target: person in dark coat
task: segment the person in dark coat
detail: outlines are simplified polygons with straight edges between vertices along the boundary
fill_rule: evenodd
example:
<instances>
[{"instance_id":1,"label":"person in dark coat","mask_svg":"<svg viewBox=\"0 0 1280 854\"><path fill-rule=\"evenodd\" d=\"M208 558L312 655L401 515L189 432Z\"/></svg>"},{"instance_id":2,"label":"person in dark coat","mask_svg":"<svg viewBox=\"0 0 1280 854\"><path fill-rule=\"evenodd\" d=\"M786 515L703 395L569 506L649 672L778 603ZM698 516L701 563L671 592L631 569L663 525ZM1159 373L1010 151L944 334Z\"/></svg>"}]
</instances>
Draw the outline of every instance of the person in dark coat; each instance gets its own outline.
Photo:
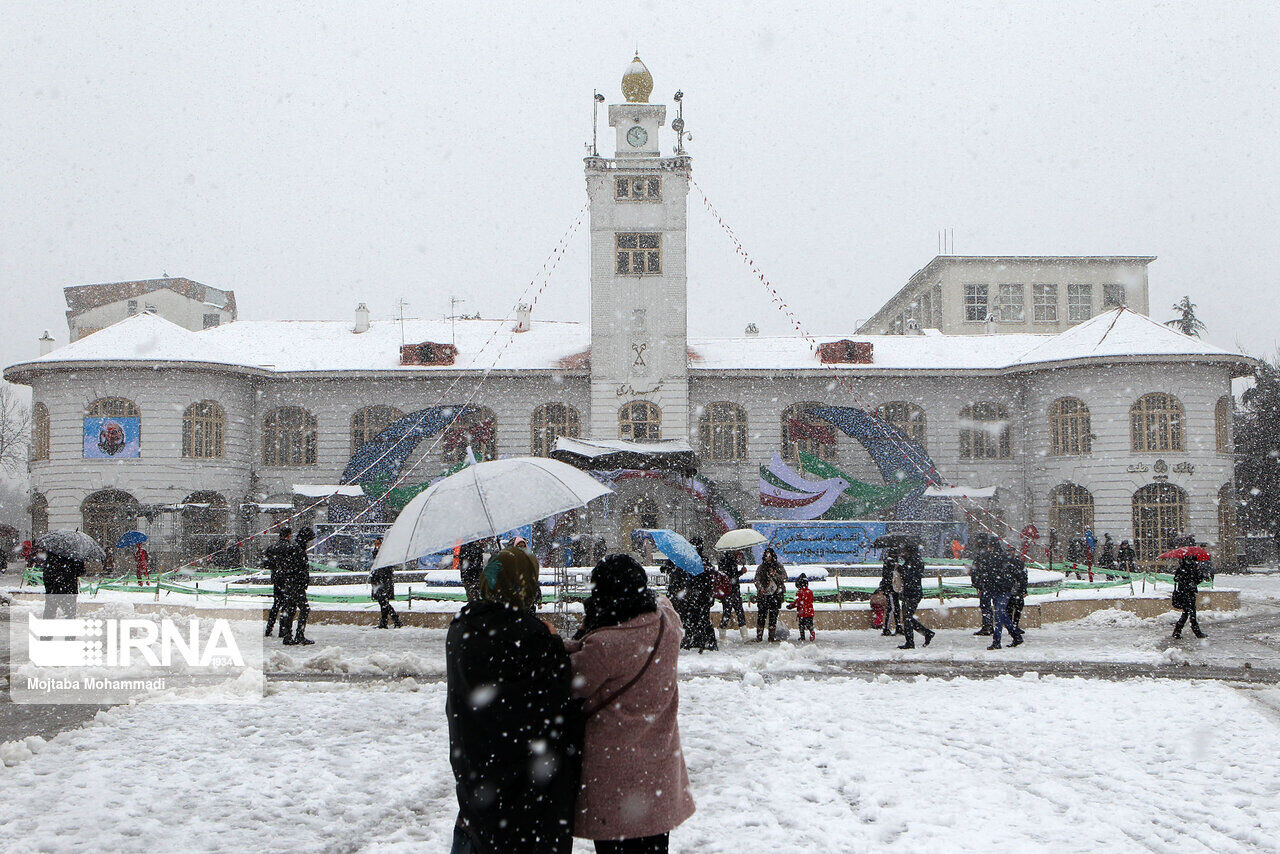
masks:
<instances>
[{"instance_id":1,"label":"person in dark coat","mask_svg":"<svg viewBox=\"0 0 1280 854\"><path fill-rule=\"evenodd\" d=\"M746 617L741 595L741 578L745 571L741 552L728 552L721 556L719 563L719 570L726 582L727 592L722 601L722 620L720 626L721 632L726 630L732 625L743 632L743 639L746 639L745 633Z\"/></svg>"},{"instance_id":2,"label":"person in dark coat","mask_svg":"<svg viewBox=\"0 0 1280 854\"><path fill-rule=\"evenodd\" d=\"M446 636L447 715L452 766L459 808L453 853L502 854L509 852L570 853L580 774L583 725L581 706L573 699L571 663L563 643L533 611L540 598L537 561L526 551L507 549L494 554L479 576L477 599L465 605L451 623Z\"/></svg>"},{"instance_id":3,"label":"person in dark coat","mask_svg":"<svg viewBox=\"0 0 1280 854\"><path fill-rule=\"evenodd\" d=\"M981 626L974 636L984 636L991 635L993 631L993 607L989 590L991 577L1000 559L995 554L999 547L998 541L989 534L981 533L975 535L968 549L972 557L971 582L978 593L981 619Z\"/></svg>"},{"instance_id":4,"label":"person in dark coat","mask_svg":"<svg viewBox=\"0 0 1280 854\"><path fill-rule=\"evenodd\" d=\"M479 597L479 580L484 561L484 554L483 541L474 541L462 544L459 550L459 570L461 578L461 582L466 594L468 602L476 601Z\"/></svg>"},{"instance_id":5,"label":"person in dark coat","mask_svg":"<svg viewBox=\"0 0 1280 854\"><path fill-rule=\"evenodd\" d=\"M1105 569L1116 569L1116 547L1114 541L1109 533L1104 533L1104 538L1101 550L1099 565Z\"/></svg>"},{"instance_id":6,"label":"person in dark coat","mask_svg":"<svg viewBox=\"0 0 1280 854\"><path fill-rule=\"evenodd\" d=\"M692 576L669 560L664 560L661 567L668 577L667 594L686 632L691 618L689 612L690 608Z\"/></svg>"},{"instance_id":7,"label":"person in dark coat","mask_svg":"<svg viewBox=\"0 0 1280 854\"><path fill-rule=\"evenodd\" d=\"M924 634L924 646L928 647L936 633L923 625L915 616L915 611L923 597L922 584L924 566L919 543L913 540L908 540L898 547L899 559L899 570L902 580L902 623L905 635L905 643L898 649L915 649L915 631Z\"/></svg>"},{"instance_id":8,"label":"person in dark coat","mask_svg":"<svg viewBox=\"0 0 1280 854\"><path fill-rule=\"evenodd\" d=\"M1136 572L1136 555L1134 549L1128 540L1122 540L1117 553L1118 568L1122 571L1131 573Z\"/></svg>"},{"instance_id":9,"label":"person in dark coat","mask_svg":"<svg viewBox=\"0 0 1280 854\"><path fill-rule=\"evenodd\" d=\"M882 564L882 573L880 582L877 588L886 598L887 604L881 634L885 636L896 634L904 634L901 612L901 598L898 592L893 588L893 572L898 569L899 563L897 552L893 549L885 549Z\"/></svg>"},{"instance_id":10,"label":"person in dark coat","mask_svg":"<svg viewBox=\"0 0 1280 854\"><path fill-rule=\"evenodd\" d=\"M285 588L284 581L290 553L292 552L292 528L283 525L278 531L278 540L264 551L261 567L269 572L273 593L271 609L269 609L264 636L269 637L285 605ZM279 625L279 637L286 638L287 632L282 619Z\"/></svg>"},{"instance_id":11,"label":"person in dark coat","mask_svg":"<svg viewBox=\"0 0 1280 854\"><path fill-rule=\"evenodd\" d=\"M786 573L773 548L765 548L754 579L756 589L757 621L757 642L763 641L765 629L767 625L769 642L775 642L777 638L777 619L785 594Z\"/></svg>"},{"instance_id":12,"label":"person in dark coat","mask_svg":"<svg viewBox=\"0 0 1280 854\"><path fill-rule=\"evenodd\" d=\"M75 618L77 611L77 600L79 589L79 579L85 572L85 562L48 551L43 559L42 575L46 596L43 614L44 619L52 619L61 611L69 618Z\"/></svg>"},{"instance_id":13,"label":"person in dark coat","mask_svg":"<svg viewBox=\"0 0 1280 854\"><path fill-rule=\"evenodd\" d=\"M1028 573L1026 560L1011 553L1010 557L1012 561L1010 569L1012 573L1014 584L1008 607L1008 614L1013 625L1021 630L1020 621L1025 605L1025 601L1028 591Z\"/></svg>"},{"instance_id":14,"label":"person in dark coat","mask_svg":"<svg viewBox=\"0 0 1280 854\"><path fill-rule=\"evenodd\" d=\"M1194 557L1182 557L1174 573L1174 590L1172 598L1173 607L1182 612L1173 630L1172 638L1181 638L1182 631L1189 619L1193 634L1198 638L1207 637L1200 628L1197 618L1197 589L1202 577L1199 562Z\"/></svg>"},{"instance_id":15,"label":"person in dark coat","mask_svg":"<svg viewBox=\"0 0 1280 854\"><path fill-rule=\"evenodd\" d=\"M305 629L309 612L307 592L310 583L308 549L314 537L313 529L305 527L298 532L297 540L290 549L286 558L282 581L283 585L284 603L281 626L285 645L310 645L316 643L305 636ZM292 626L296 617L296 629Z\"/></svg>"},{"instance_id":16,"label":"person in dark coat","mask_svg":"<svg viewBox=\"0 0 1280 854\"><path fill-rule=\"evenodd\" d=\"M395 628L402 628L400 618L391 603L394 597L394 571L391 565L374 569L370 574L371 596L379 605L380 617L378 628L383 629L388 628L388 618L392 621ZM382 542L380 538L375 545L375 555Z\"/></svg>"},{"instance_id":17,"label":"person in dark coat","mask_svg":"<svg viewBox=\"0 0 1280 854\"><path fill-rule=\"evenodd\" d=\"M1011 646L1019 646L1023 641L1023 632L1015 625L1010 612L1010 602L1018 586L1018 576L1020 571L1025 574L1025 564L1015 555L999 545L993 545L991 552L992 570L988 578L988 588L993 610L993 637L989 650L1002 649L1002 628L1007 628L1013 640Z\"/></svg>"},{"instance_id":18,"label":"person in dark coat","mask_svg":"<svg viewBox=\"0 0 1280 854\"><path fill-rule=\"evenodd\" d=\"M716 635L710 619L710 610L713 604L714 571L703 555L703 540L695 536L689 540L703 561L703 572L688 577L686 615L688 621L683 624L684 634L681 645L681 649L716 650L718 646Z\"/></svg>"}]
</instances>

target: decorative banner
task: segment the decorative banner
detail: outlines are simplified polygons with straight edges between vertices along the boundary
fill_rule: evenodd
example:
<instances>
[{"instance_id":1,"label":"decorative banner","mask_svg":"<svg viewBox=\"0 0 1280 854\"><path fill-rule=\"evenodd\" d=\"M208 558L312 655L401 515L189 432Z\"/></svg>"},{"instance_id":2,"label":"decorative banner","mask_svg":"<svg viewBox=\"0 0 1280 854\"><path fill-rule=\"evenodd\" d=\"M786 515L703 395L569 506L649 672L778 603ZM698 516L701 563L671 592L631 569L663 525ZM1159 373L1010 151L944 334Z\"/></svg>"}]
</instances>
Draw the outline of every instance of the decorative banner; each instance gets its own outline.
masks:
<instances>
[{"instance_id":1,"label":"decorative banner","mask_svg":"<svg viewBox=\"0 0 1280 854\"><path fill-rule=\"evenodd\" d=\"M84 417L83 438L83 458L88 459L135 459L140 457L140 417L116 417Z\"/></svg>"},{"instance_id":2,"label":"decorative banner","mask_svg":"<svg viewBox=\"0 0 1280 854\"><path fill-rule=\"evenodd\" d=\"M750 526L770 539L768 546L775 550L780 561L785 564L838 563L859 563L880 560L879 550L871 550L871 543L878 537L886 533L886 523L862 521L815 522L767 521L753 521ZM756 551L762 553L764 547L756 547Z\"/></svg>"}]
</instances>

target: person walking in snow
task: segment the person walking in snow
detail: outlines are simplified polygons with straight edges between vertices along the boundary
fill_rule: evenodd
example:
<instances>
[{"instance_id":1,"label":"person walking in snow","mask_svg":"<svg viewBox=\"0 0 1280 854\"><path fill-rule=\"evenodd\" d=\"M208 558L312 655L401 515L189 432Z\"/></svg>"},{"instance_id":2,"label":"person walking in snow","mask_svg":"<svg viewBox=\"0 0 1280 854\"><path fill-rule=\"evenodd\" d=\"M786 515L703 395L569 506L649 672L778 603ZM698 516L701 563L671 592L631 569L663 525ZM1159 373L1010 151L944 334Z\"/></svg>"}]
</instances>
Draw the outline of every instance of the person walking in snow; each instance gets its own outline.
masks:
<instances>
[{"instance_id":1,"label":"person walking in snow","mask_svg":"<svg viewBox=\"0 0 1280 854\"><path fill-rule=\"evenodd\" d=\"M684 636L681 645L681 649L696 649L700 652L718 649L716 634L710 619L710 610L713 604L714 571L703 555L703 540L699 537L693 537L689 541L694 547L703 563L703 572L688 577L686 613L687 621L683 624Z\"/></svg>"},{"instance_id":2,"label":"person walking in snow","mask_svg":"<svg viewBox=\"0 0 1280 854\"><path fill-rule=\"evenodd\" d=\"M304 635L310 608L307 596L307 590L310 583L308 549L315 533L311 527L304 527L298 533L297 540L289 550L286 560L282 582L284 597L284 607L281 619L281 630L285 645L311 645L315 643ZM293 625L296 617L296 630Z\"/></svg>"},{"instance_id":3,"label":"person walking in snow","mask_svg":"<svg viewBox=\"0 0 1280 854\"><path fill-rule=\"evenodd\" d=\"M680 623L670 602L649 590L643 567L629 555L614 554L598 564L591 573L592 592L584 606L584 623L574 640L564 642L572 663L575 693L583 699L586 718L581 780L573 832L576 837L593 840L599 854L667 853L670 831L685 821L695 810L678 727L679 695L676 666L682 638Z\"/></svg>"},{"instance_id":4,"label":"person walking in snow","mask_svg":"<svg viewBox=\"0 0 1280 854\"><path fill-rule=\"evenodd\" d=\"M461 583L464 589L468 602L476 601L479 597L479 579L484 563L484 550L482 541L475 541L459 545L458 558L458 567Z\"/></svg>"},{"instance_id":5,"label":"person walking in snow","mask_svg":"<svg viewBox=\"0 0 1280 854\"><path fill-rule=\"evenodd\" d=\"M923 597L922 584L924 566L919 543L914 540L908 540L899 547L899 569L902 579L902 619L906 642L898 649L915 649L915 631L924 634L924 646L928 647L936 633L923 625L915 616L915 611Z\"/></svg>"},{"instance_id":6,"label":"person walking in snow","mask_svg":"<svg viewBox=\"0 0 1280 854\"><path fill-rule=\"evenodd\" d=\"M451 621L446 638L446 706L452 767L459 810L454 832L452 854L502 854L507 851L569 854L579 787L583 723L580 703L573 697L573 672L563 641L534 612L540 597L537 562L527 551L509 548L496 553L480 571L476 600L466 604Z\"/></svg>"},{"instance_id":7,"label":"person walking in snow","mask_svg":"<svg viewBox=\"0 0 1280 854\"><path fill-rule=\"evenodd\" d=\"M39 560L42 570L42 577L46 595L43 613L44 619L53 619L60 611L68 618L76 618L79 587L79 579L85 572L85 561L45 551L43 559Z\"/></svg>"},{"instance_id":8,"label":"person walking in snow","mask_svg":"<svg viewBox=\"0 0 1280 854\"><path fill-rule=\"evenodd\" d=\"M1002 629L1007 628L1013 640L1011 646L1019 646L1023 641L1023 633L1016 625L1011 616L1010 602L1018 587L1019 572L1025 573L1025 564L1017 556L1006 550L1003 546L996 544L992 547L993 559L993 569L988 581L993 611L993 638L988 650L1002 649Z\"/></svg>"},{"instance_id":9,"label":"person walking in snow","mask_svg":"<svg viewBox=\"0 0 1280 854\"><path fill-rule=\"evenodd\" d=\"M721 556L719 563L719 570L724 580L725 592L722 598L722 617L720 628L723 634L731 625L742 633L742 639L746 641L746 618L741 593L741 578L745 571L741 552L728 552Z\"/></svg>"},{"instance_id":10,"label":"person walking in snow","mask_svg":"<svg viewBox=\"0 0 1280 854\"><path fill-rule=\"evenodd\" d=\"M1136 555L1132 546L1128 540L1122 540L1117 553L1117 558L1118 568L1122 571L1130 573L1136 572Z\"/></svg>"},{"instance_id":11,"label":"person walking in snow","mask_svg":"<svg viewBox=\"0 0 1280 854\"><path fill-rule=\"evenodd\" d=\"M1100 555L1099 566L1105 569L1116 569L1116 547L1111 535L1109 533L1105 533Z\"/></svg>"},{"instance_id":12,"label":"person walking in snow","mask_svg":"<svg viewBox=\"0 0 1280 854\"><path fill-rule=\"evenodd\" d=\"M886 604L881 634L885 636L904 633L901 617L901 596L893 581L894 573L898 571L899 563L897 552L893 549L885 549L883 558L881 580L876 590L884 595Z\"/></svg>"},{"instance_id":13,"label":"person walking in snow","mask_svg":"<svg viewBox=\"0 0 1280 854\"><path fill-rule=\"evenodd\" d=\"M135 548L133 556L134 557L136 578L140 585L145 586L149 586L149 554L140 542Z\"/></svg>"},{"instance_id":14,"label":"person walking in snow","mask_svg":"<svg viewBox=\"0 0 1280 854\"><path fill-rule=\"evenodd\" d=\"M272 588L272 604L268 614L264 636L269 637L286 603L285 587L284 580L289 557L292 550L291 536L293 530L288 526L282 526L278 531L277 541L267 548L264 553L261 567L269 572ZM279 637L286 638L287 632L282 619L279 626Z\"/></svg>"},{"instance_id":15,"label":"person walking in snow","mask_svg":"<svg viewBox=\"0 0 1280 854\"><path fill-rule=\"evenodd\" d=\"M787 604L786 608L796 610L797 615L799 640L803 642L805 638L805 632L808 631L810 641L816 641L816 636L814 632L814 618L815 612L813 591L809 588L807 574L801 573L798 577L796 583L796 594L793 602Z\"/></svg>"},{"instance_id":16,"label":"person walking in snow","mask_svg":"<svg viewBox=\"0 0 1280 854\"><path fill-rule=\"evenodd\" d=\"M379 629L387 629L389 618L396 629L401 628L401 620L391 603L394 598L394 574L393 567L389 565L373 569L370 575L371 591L371 597L379 606L380 612ZM380 537L375 544L375 553L381 545Z\"/></svg>"},{"instance_id":17,"label":"person walking in snow","mask_svg":"<svg viewBox=\"0 0 1280 854\"><path fill-rule=\"evenodd\" d=\"M1011 555L1012 561L1009 568L1013 578L1013 586L1008 606L1008 612L1010 620L1013 626L1021 630L1020 620L1025 606L1025 601L1028 591L1029 580L1026 560L1020 555Z\"/></svg>"},{"instance_id":18,"label":"person walking in snow","mask_svg":"<svg viewBox=\"0 0 1280 854\"><path fill-rule=\"evenodd\" d=\"M777 638L777 619L785 593L786 573L773 548L765 548L754 578L757 596L757 642L763 641L765 630L767 625L769 642L775 642Z\"/></svg>"},{"instance_id":19,"label":"person walking in snow","mask_svg":"<svg viewBox=\"0 0 1280 854\"><path fill-rule=\"evenodd\" d=\"M975 636L990 636L993 630L993 608L989 589L992 575L996 568L999 559L996 554L999 547L999 541L993 534L979 533L972 538L969 552L972 558L971 575L971 582L978 594L981 623L979 631L975 632Z\"/></svg>"},{"instance_id":20,"label":"person walking in snow","mask_svg":"<svg viewBox=\"0 0 1280 854\"><path fill-rule=\"evenodd\" d=\"M1199 561L1192 557L1182 557L1174 573L1174 591L1172 597L1172 606L1182 612L1173 630L1172 638L1181 638L1182 631L1189 619L1195 638L1207 637L1199 626L1197 618L1197 590L1202 577Z\"/></svg>"}]
</instances>

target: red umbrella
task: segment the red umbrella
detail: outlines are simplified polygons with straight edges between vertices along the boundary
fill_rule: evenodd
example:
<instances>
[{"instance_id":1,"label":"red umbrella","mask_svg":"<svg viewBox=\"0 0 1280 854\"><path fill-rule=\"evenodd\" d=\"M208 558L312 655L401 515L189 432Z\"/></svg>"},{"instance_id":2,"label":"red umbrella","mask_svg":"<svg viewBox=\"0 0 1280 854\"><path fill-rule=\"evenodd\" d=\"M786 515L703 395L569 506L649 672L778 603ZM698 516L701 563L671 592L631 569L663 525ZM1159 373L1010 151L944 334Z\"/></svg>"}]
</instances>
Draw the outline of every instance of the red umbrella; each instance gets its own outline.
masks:
<instances>
[{"instance_id":1,"label":"red umbrella","mask_svg":"<svg viewBox=\"0 0 1280 854\"><path fill-rule=\"evenodd\" d=\"M1210 561L1212 556L1203 548L1199 546L1182 546L1166 552L1159 555L1157 559L1163 560L1181 559L1185 557L1190 557L1200 561Z\"/></svg>"}]
</instances>

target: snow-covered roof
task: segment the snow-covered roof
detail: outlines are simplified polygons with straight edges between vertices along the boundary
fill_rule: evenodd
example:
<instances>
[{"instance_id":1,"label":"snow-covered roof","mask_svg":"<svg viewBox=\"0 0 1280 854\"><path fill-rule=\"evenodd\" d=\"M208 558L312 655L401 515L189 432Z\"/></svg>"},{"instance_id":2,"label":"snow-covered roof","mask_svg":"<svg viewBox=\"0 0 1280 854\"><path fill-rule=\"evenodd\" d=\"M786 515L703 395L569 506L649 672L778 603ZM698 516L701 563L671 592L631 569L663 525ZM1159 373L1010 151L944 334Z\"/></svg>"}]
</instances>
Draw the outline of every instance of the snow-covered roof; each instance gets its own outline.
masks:
<instances>
[{"instance_id":1,"label":"snow-covered roof","mask_svg":"<svg viewBox=\"0 0 1280 854\"><path fill-rule=\"evenodd\" d=\"M351 485L329 484L292 484L292 490L294 495L305 498L327 498L336 496L349 497L364 497L363 488L357 484Z\"/></svg>"},{"instance_id":2,"label":"snow-covered roof","mask_svg":"<svg viewBox=\"0 0 1280 854\"><path fill-rule=\"evenodd\" d=\"M334 321L240 321L201 331L190 331L150 313L127 319L6 372L18 373L45 365L94 362L198 363L235 366L272 373L473 370L584 370L590 343L589 327L575 322L535 321L527 332L511 333L511 321L483 320L405 320L402 340L400 321L372 321L367 332L355 333L351 323ZM932 335L848 335L849 340L871 342L873 353L871 364L823 364L811 342L799 336L768 337L693 338L688 342L693 373L752 371L846 371L858 373L909 371L1019 370L1042 364L1093 358L1180 358L1218 360L1247 364L1248 358L1185 335L1127 309L1115 309L1058 334ZM400 345L425 342L456 343L458 352L453 365L400 365ZM833 340L846 336L822 336L812 343Z\"/></svg>"}]
</instances>

